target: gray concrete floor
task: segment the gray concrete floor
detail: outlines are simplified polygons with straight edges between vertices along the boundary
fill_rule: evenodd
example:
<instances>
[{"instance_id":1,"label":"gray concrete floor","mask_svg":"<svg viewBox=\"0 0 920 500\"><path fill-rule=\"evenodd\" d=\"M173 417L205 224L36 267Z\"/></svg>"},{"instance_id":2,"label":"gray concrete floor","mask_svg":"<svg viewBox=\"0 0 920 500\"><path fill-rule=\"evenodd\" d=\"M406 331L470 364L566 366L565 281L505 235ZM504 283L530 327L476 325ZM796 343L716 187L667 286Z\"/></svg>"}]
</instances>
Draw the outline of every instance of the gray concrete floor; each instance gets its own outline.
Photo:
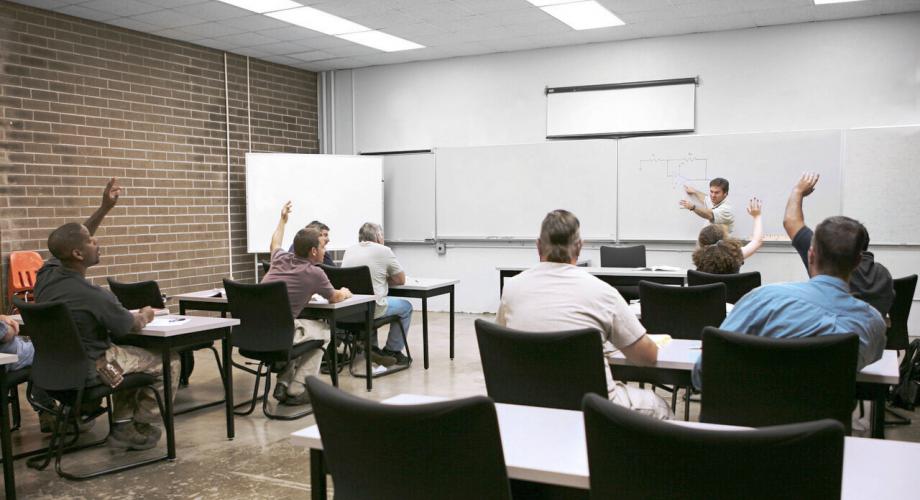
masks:
<instances>
[{"instance_id":1,"label":"gray concrete floor","mask_svg":"<svg viewBox=\"0 0 920 500\"><path fill-rule=\"evenodd\" d=\"M291 432L315 424L312 416L289 422L266 419L258 408L252 415L235 419L236 439L226 440L223 406L218 406L179 416L176 420L177 459L82 482L71 482L59 478L51 467L41 472L27 468L24 459L16 462L17 490L20 498L279 498L309 498L309 451L290 445L288 437ZM457 397L486 393L473 326L474 319L487 316L458 314L456 318L456 358L449 359L448 315L443 313L429 314L430 370L423 369L421 314L414 316L409 340L414 359L412 369L374 380L373 392L365 392L364 379L351 377L345 369L340 377L340 387L353 394L373 400L381 400L402 393L410 393ZM181 389L176 400L177 408L190 403L220 399L222 392L213 357L209 351L199 351L190 387ZM103 447L65 456L65 467L79 470L124 459L126 454ZM14 433L14 447L18 450L35 448L43 443L35 414L27 406L23 411L23 428ZM888 439L920 442L920 414L919 410L912 413L913 425L887 427ZM251 394L253 378L235 369L234 376L235 399L242 402ZM107 429L103 419L99 419L93 432L100 436ZM691 403L691 420L697 420L699 403ZM165 453L164 437L159 447L143 454ZM682 417L683 411L679 402L677 414ZM130 452L132 460L141 452Z\"/></svg>"}]
</instances>

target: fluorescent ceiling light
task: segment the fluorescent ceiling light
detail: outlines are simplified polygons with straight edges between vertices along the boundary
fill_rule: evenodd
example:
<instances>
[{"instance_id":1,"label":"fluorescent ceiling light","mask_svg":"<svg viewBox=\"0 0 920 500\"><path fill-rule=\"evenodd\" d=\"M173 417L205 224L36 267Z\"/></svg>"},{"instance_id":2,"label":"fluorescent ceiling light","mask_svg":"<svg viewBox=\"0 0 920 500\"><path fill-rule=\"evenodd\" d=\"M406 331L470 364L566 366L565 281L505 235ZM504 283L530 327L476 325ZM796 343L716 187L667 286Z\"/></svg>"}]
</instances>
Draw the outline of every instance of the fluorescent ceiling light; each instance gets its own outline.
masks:
<instances>
[{"instance_id":1,"label":"fluorescent ceiling light","mask_svg":"<svg viewBox=\"0 0 920 500\"><path fill-rule=\"evenodd\" d=\"M303 5L291 0L218 0L222 2L258 13L264 13L274 11L301 7Z\"/></svg>"},{"instance_id":2,"label":"fluorescent ceiling light","mask_svg":"<svg viewBox=\"0 0 920 500\"><path fill-rule=\"evenodd\" d=\"M863 1L861 0L814 0L815 5L831 4L838 3L847 3L859 1Z\"/></svg>"},{"instance_id":3,"label":"fluorescent ceiling light","mask_svg":"<svg viewBox=\"0 0 920 500\"><path fill-rule=\"evenodd\" d=\"M337 35L340 38L356 43L387 52L391 52L424 48L424 46L418 44L377 30Z\"/></svg>"},{"instance_id":4,"label":"fluorescent ceiling light","mask_svg":"<svg viewBox=\"0 0 920 500\"><path fill-rule=\"evenodd\" d=\"M536 6L540 7L544 6L562 4L567 3L571 3L574 1L580 1L578 0L526 0L530 3Z\"/></svg>"},{"instance_id":5,"label":"fluorescent ceiling light","mask_svg":"<svg viewBox=\"0 0 920 500\"><path fill-rule=\"evenodd\" d=\"M350 33L370 31L370 28L364 26L334 15L309 7L301 7L297 8L267 13L266 15L286 22L300 26L329 35L338 35Z\"/></svg>"},{"instance_id":6,"label":"fluorescent ceiling light","mask_svg":"<svg viewBox=\"0 0 920 500\"><path fill-rule=\"evenodd\" d=\"M623 25L626 24L610 11L595 1L592 0L544 6L541 9L576 30L583 30Z\"/></svg>"}]
</instances>

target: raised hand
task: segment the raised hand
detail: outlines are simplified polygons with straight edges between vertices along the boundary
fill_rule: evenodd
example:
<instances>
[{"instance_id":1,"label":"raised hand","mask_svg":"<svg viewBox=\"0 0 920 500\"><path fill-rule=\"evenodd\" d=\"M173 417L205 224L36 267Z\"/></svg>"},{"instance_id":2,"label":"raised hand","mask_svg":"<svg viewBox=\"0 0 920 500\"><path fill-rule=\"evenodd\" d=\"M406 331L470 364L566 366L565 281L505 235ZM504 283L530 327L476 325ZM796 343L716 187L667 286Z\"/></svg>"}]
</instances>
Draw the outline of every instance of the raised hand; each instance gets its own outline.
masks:
<instances>
[{"instance_id":1,"label":"raised hand","mask_svg":"<svg viewBox=\"0 0 920 500\"><path fill-rule=\"evenodd\" d=\"M813 192L821 174L814 172L804 172L799 180L793 189L798 192L803 196L808 196Z\"/></svg>"},{"instance_id":2,"label":"raised hand","mask_svg":"<svg viewBox=\"0 0 920 500\"><path fill-rule=\"evenodd\" d=\"M748 204L747 211L752 217L757 217L761 215L762 211L762 201L755 197L750 199Z\"/></svg>"},{"instance_id":3,"label":"raised hand","mask_svg":"<svg viewBox=\"0 0 920 500\"><path fill-rule=\"evenodd\" d=\"M685 200L680 200L679 202L679 206L684 209L691 210L695 209L695 205L689 201Z\"/></svg>"},{"instance_id":4,"label":"raised hand","mask_svg":"<svg viewBox=\"0 0 920 500\"><path fill-rule=\"evenodd\" d=\"M693 187L689 185L684 185L684 189L687 194L692 196L699 193L700 192Z\"/></svg>"},{"instance_id":5,"label":"raised hand","mask_svg":"<svg viewBox=\"0 0 920 500\"><path fill-rule=\"evenodd\" d=\"M290 201L286 202L282 209L281 214L281 221L286 224L288 221L289 214L291 213L292 209L292 203L293 202Z\"/></svg>"},{"instance_id":6,"label":"raised hand","mask_svg":"<svg viewBox=\"0 0 920 500\"><path fill-rule=\"evenodd\" d=\"M121 186L118 185L116 178L112 177L108 182L105 187L102 198L101 207L107 210L109 210L116 205L122 190Z\"/></svg>"}]
</instances>

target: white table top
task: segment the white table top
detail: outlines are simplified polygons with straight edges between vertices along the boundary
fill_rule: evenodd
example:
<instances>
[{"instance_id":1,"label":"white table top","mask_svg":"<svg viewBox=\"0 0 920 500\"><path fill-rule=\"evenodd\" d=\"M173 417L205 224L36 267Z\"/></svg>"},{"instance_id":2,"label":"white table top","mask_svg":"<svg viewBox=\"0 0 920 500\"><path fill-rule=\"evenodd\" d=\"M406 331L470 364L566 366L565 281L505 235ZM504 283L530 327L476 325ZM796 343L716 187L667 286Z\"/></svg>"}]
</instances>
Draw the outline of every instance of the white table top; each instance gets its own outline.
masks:
<instances>
[{"instance_id":1,"label":"white table top","mask_svg":"<svg viewBox=\"0 0 920 500\"><path fill-rule=\"evenodd\" d=\"M180 322L160 326L148 324L139 334L141 335L155 337L168 337L226 327L240 325L239 319L226 318L193 316L167 315L165 316L156 316L154 321L157 323L167 322L171 319L188 318ZM18 323L23 324L21 316L17 314L12 316Z\"/></svg>"},{"instance_id":2,"label":"white table top","mask_svg":"<svg viewBox=\"0 0 920 500\"><path fill-rule=\"evenodd\" d=\"M649 268L628 268L606 267L580 267L593 275L602 276L642 277L663 277L686 278L687 273L687 269L669 270L660 270L656 271ZM500 271L523 271L528 269L533 266L500 266L496 268Z\"/></svg>"},{"instance_id":3,"label":"white table top","mask_svg":"<svg viewBox=\"0 0 920 500\"><path fill-rule=\"evenodd\" d=\"M155 318L154 322L145 326L139 334L143 336L158 337L171 337L191 333L239 325L240 319L213 317L169 315L166 316L159 316Z\"/></svg>"},{"instance_id":4,"label":"white table top","mask_svg":"<svg viewBox=\"0 0 920 500\"><path fill-rule=\"evenodd\" d=\"M172 297L178 300L191 300L203 302L220 303L227 303L227 298L223 289L211 289L177 295ZM363 303L374 301L378 298L374 295L362 295L356 294L349 299L334 304L309 302L304 308L317 309L337 309ZM221 295L217 296L218 292Z\"/></svg>"},{"instance_id":5,"label":"white table top","mask_svg":"<svg viewBox=\"0 0 920 500\"><path fill-rule=\"evenodd\" d=\"M389 290L417 290L421 291L434 289L459 283L460 280L456 279L426 278L416 278L408 277L405 284L401 285L393 285L389 286Z\"/></svg>"},{"instance_id":6,"label":"white table top","mask_svg":"<svg viewBox=\"0 0 920 500\"><path fill-rule=\"evenodd\" d=\"M575 411L502 404L495 404L508 474L512 478L586 489L590 488L583 416L581 412ZM851 437L845 437L842 498L847 500L873 498L887 499L916 498L913 470L920 461L920 444ZM317 449L323 448L316 425L292 433L291 444ZM436 397L408 395L404 394L384 401L389 404L420 404L446 399ZM739 430L728 426L675 421L674 424L700 428Z\"/></svg>"},{"instance_id":7,"label":"white table top","mask_svg":"<svg viewBox=\"0 0 920 500\"><path fill-rule=\"evenodd\" d=\"M651 366L656 368L682 370L691 371L701 352L702 342L698 340L672 339L669 343L659 348L657 363ZM856 380L860 382L877 383L892 385L897 384L899 380L899 373L897 355L897 351L891 350L885 350L881 359L863 368L856 376ZM633 365L627 361L621 352L617 351L607 357L609 364L629 366Z\"/></svg>"},{"instance_id":8,"label":"white table top","mask_svg":"<svg viewBox=\"0 0 920 500\"><path fill-rule=\"evenodd\" d=\"M14 354L8 354L0 353L0 365L12 364L18 361L18 356Z\"/></svg>"}]
</instances>

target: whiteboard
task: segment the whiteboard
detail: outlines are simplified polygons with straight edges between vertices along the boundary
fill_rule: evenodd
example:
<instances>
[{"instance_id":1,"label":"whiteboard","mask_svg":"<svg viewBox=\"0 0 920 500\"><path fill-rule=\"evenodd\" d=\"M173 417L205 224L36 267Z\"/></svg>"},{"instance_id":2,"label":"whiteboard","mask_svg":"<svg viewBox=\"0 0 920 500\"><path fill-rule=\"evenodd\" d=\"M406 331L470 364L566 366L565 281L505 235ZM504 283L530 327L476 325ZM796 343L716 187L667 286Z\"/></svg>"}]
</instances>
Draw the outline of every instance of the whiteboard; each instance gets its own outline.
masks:
<instances>
[{"instance_id":1,"label":"whiteboard","mask_svg":"<svg viewBox=\"0 0 920 500\"><path fill-rule=\"evenodd\" d=\"M872 244L886 243L893 244L920 244L920 207L917 202L920 197L920 126L870 128L849 130L845 132L846 148L843 213L863 222L868 229Z\"/></svg>"},{"instance_id":2,"label":"whiteboard","mask_svg":"<svg viewBox=\"0 0 920 500\"><path fill-rule=\"evenodd\" d=\"M534 239L538 236L541 222L547 212L561 208L572 211L580 220L582 238L612 240L616 233L616 189L617 175L616 140L582 140L503 146L452 148L436 149L437 190L436 197L437 232L439 238L501 238Z\"/></svg>"},{"instance_id":3,"label":"whiteboard","mask_svg":"<svg viewBox=\"0 0 920 500\"><path fill-rule=\"evenodd\" d=\"M385 186L384 228L386 241L416 242L435 238L435 192L436 186L435 155L431 153L383 155L383 163Z\"/></svg>"},{"instance_id":4,"label":"whiteboard","mask_svg":"<svg viewBox=\"0 0 920 500\"><path fill-rule=\"evenodd\" d=\"M554 138L578 136L592 136L660 132L687 132L695 130L695 96L696 84L688 84L552 93L547 94L547 138Z\"/></svg>"},{"instance_id":5,"label":"whiteboard","mask_svg":"<svg viewBox=\"0 0 920 500\"><path fill-rule=\"evenodd\" d=\"M291 200L293 208L286 227L283 243L285 249L291 245L297 231L313 220L320 220L331 228L328 250L340 250L357 243L357 232L364 222L382 223L383 217L382 159L378 157L308 154L246 153L246 195L247 251L252 254L269 252L271 237L279 221L282 205Z\"/></svg>"},{"instance_id":6,"label":"whiteboard","mask_svg":"<svg viewBox=\"0 0 920 500\"><path fill-rule=\"evenodd\" d=\"M838 130L792 132L623 139L619 141L620 201L619 238L623 240L696 240L699 230L709 222L678 206L679 199L687 199L682 184L687 183L708 194L708 181L716 177L726 178L730 183L728 203L732 206L735 218L734 237L748 239L752 230L751 220L745 209L749 198L755 196L763 200L764 232L769 236L786 238L782 223L785 205L792 187L804 171L817 171L822 175L817 189L805 202L804 210L807 223L813 226L826 217L841 214L841 150L842 132Z\"/></svg>"}]
</instances>

